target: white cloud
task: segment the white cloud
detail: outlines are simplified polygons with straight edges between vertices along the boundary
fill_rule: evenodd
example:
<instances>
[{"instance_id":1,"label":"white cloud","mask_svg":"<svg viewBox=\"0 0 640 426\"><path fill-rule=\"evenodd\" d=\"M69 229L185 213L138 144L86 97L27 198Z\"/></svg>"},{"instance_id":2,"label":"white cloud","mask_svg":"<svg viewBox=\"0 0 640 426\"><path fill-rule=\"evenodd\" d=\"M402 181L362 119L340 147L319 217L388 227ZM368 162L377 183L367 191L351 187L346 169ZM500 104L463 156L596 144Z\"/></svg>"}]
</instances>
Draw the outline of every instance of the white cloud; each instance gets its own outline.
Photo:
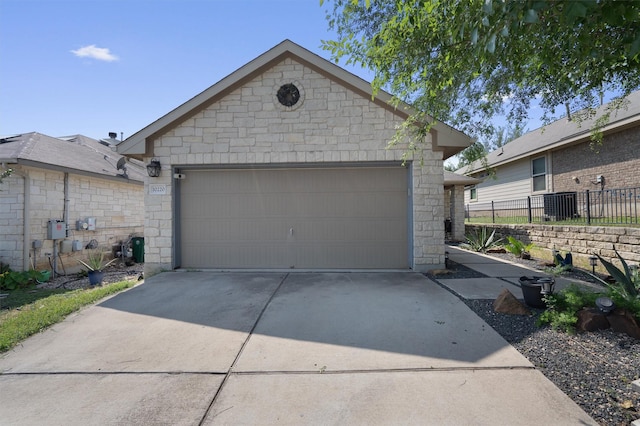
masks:
<instances>
[{"instance_id":1,"label":"white cloud","mask_svg":"<svg viewBox=\"0 0 640 426\"><path fill-rule=\"evenodd\" d=\"M97 60L110 62L118 60L118 57L112 54L108 48L101 48L94 45L88 45L80 48L76 50L70 50L73 54L79 57L85 57L92 58Z\"/></svg>"}]
</instances>

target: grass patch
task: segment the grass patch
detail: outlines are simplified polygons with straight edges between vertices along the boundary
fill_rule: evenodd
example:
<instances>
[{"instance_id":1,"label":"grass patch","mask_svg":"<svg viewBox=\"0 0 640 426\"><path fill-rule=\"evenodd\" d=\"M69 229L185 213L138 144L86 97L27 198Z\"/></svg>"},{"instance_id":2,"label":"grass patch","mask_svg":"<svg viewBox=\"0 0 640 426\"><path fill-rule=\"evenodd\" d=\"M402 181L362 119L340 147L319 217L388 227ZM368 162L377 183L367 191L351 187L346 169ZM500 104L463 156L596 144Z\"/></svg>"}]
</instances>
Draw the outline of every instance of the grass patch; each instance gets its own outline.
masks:
<instances>
[{"instance_id":1,"label":"grass patch","mask_svg":"<svg viewBox=\"0 0 640 426\"><path fill-rule=\"evenodd\" d=\"M0 353L8 351L21 341L32 335L42 331L48 327L61 321L70 314L105 297L134 286L137 282L131 281L124 281L110 284L95 288L61 292L43 297L39 297L30 302L25 294L17 295L13 303L15 308L8 311L3 311L0 315ZM15 306L17 300L27 301L26 304Z\"/></svg>"}]
</instances>

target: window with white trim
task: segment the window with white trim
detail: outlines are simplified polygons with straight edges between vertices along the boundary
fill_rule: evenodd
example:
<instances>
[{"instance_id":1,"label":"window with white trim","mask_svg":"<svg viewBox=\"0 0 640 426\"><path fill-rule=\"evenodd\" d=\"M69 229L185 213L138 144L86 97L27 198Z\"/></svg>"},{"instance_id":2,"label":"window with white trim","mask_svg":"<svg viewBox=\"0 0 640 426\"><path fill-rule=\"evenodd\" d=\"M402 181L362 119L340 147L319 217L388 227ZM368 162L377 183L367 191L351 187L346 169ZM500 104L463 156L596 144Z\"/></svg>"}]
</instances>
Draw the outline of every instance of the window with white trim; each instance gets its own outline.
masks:
<instances>
[{"instance_id":1,"label":"window with white trim","mask_svg":"<svg viewBox=\"0 0 640 426\"><path fill-rule=\"evenodd\" d=\"M546 190L546 157L540 157L538 158L532 159L532 188L533 192L537 192Z\"/></svg>"},{"instance_id":2,"label":"window with white trim","mask_svg":"<svg viewBox=\"0 0 640 426\"><path fill-rule=\"evenodd\" d=\"M477 200L477 189L475 185L473 185L469 187L470 192L470 200L475 201Z\"/></svg>"}]
</instances>

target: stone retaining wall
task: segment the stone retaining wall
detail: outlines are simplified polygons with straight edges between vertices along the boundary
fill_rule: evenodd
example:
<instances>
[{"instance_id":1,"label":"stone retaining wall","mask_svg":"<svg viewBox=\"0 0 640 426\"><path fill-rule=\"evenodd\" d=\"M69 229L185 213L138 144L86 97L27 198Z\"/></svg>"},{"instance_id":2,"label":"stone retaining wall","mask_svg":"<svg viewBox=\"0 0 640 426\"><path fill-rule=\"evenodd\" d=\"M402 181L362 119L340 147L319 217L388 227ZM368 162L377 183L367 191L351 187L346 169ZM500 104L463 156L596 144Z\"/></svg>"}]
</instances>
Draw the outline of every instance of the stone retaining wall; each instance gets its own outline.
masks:
<instances>
[{"instance_id":1,"label":"stone retaining wall","mask_svg":"<svg viewBox=\"0 0 640 426\"><path fill-rule=\"evenodd\" d=\"M525 224L506 225L502 224L471 225L466 224L466 232L485 226L496 230L496 235L503 237L510 235L526 243L532 242L538 247L558 250L562 252L570 251L574 258L574 264L588 264L588 257L592 255L597 254L608 260L613 260L617 259L614 251L614 247L627 263L640 263L640 228L622 227L547 225Z\"/></svg>"}]
</instances>

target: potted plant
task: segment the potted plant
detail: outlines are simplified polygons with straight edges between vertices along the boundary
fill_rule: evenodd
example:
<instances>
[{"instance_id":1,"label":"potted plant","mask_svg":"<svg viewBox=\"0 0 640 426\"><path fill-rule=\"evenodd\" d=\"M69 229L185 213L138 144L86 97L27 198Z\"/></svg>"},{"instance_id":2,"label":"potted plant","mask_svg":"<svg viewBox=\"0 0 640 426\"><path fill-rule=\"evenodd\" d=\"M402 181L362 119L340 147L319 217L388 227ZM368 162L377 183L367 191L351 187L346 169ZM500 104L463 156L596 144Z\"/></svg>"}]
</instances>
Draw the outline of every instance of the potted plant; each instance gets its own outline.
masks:
<instances>
[{"instance_id":1,"label":"potted plant","mask_svg":"<svg viewBox=\"0 0 640 426\"><path fill-rule=\"evenodd\" d=\"M112 263L117 260L117 257L105 263L104 259L105 257L105 252L99 248L89 251L86 262L79 259L75 259L87 269L89 280L91 285L100 285L104 277L103 269Z\"/></svg>"}]
</instances>

